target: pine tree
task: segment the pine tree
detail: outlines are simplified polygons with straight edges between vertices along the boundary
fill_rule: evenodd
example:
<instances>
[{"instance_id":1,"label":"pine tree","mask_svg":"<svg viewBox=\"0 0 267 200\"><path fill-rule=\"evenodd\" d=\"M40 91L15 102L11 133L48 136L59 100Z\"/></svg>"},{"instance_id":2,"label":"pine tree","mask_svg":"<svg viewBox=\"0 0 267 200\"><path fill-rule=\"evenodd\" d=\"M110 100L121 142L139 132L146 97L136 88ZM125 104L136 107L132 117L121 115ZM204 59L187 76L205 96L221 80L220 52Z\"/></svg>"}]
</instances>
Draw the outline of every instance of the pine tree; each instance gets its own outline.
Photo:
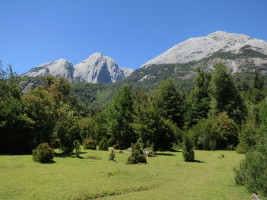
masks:
<instances>
[{"instance_id":1,"label":"pine tree","mask_svg":"<svg viewBox=\"0 0 267 200\"><path fill-rule=\"evenodd\" d=\"M198 68L198 74L195 79L196 86L195 86L194 90L192 90L187 100L187 111L186 116L187 120L187 126L190 127L195 124L197 124L200 119L207 118L210 108L210 104L211 100L210 95L210 86L211 74L209 73L205 73L202 68Z\"/></svg>"},{"instance_id":2,"label":"pine tree","mask_svg":"<svg viewBox=\"0 0 267 200\"><path fill-rule=\"evenodd\" d=\"M228 71L226 66L222 63L218 63L214 66L215 70L212 74L211 87L212 92L213 108L213 114L217 115L218 114L224 112L226 112L228 116L234 120L237 124L241 124L246 119L247 113L247 109L243 100L239 92L234 84L232 77Z\"/></svg>"},{"instance_id":3,"label":"pine tree","mask_svg":"<svg viewBox=\"0 0 267 200\"><path fill-rule=\"evenodd\" d=\"M182 128L184 123L184 104L182 96L178 91L174 83L174 80L169 78L167 81L164 81L159 84L158 88L155 92L155 97L154 101L155 103L155 107L158 111L160 115L161 116L167 120L171 120L174 123L180 128Z\"/></svg>"},{"instance_id":4,"label":"pine tree","mask_svg":"<svg viewBox=\"0 0 267 200\"><path fill-rule=\"evenodd\" d=\"M133 122L133 108L132 89L129 85L125 85L119 90L113 99L107 110L107 129L109 136L114 138L114 140L118 142L118 145L122 148L128 148L131 144L131 143L136 141L137 137L134 133L131 123Z\"/></svg>"}]
</instances>

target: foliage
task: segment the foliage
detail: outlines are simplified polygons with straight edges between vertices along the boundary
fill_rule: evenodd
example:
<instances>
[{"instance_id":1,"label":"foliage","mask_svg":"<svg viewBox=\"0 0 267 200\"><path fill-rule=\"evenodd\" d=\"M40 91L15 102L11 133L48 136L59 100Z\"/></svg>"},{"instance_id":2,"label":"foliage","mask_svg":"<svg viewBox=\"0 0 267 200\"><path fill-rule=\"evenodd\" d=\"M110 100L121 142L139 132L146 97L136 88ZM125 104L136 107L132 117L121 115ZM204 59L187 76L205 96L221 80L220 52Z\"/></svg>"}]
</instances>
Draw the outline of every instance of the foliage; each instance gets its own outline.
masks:
<instances>
[{"instance_id":1,"label":"foliage","mask_svg":"<svg viewBox=\"0 0 267 200\"><path fill-rule=\"evenodd\" d=\"M54 150L46 143L41 143L37 148L32 151L33 160L36 162L45 163L49 163L53 162L54 154Z\"/></svg>"},{"instance_id":2,"label":"foliage","mask_svg":"<svg viewBox=\"0 0 267 200\"><path fill-rule=\"evenodd\" d=\"M58 138L60 143L60 147L63 152L64 153L68 154L72 152L74 148L73 142L75 141L73 140L79 139L79 128L77 122L77 117L75 117L73 112L69 111L63 111L60 119L57 123L55 129L55 134L57 138Z\"/></svg>"},{"instance_id":3,"label":"foliage","mask_svg":"<svg viewBox=\"0 0 267 200\"><path fill-rule=\"evenodd\" d=\"M248 121L247 123L243 125L241 130L239 133L238 137L240 142L239 143L236 150L239 153L245 153L250 149L256 144L256 141L255 141L258 134L258 131L259 127L257 127L254 121Z\"/></svg>"},{"instance_id":4,"label":"foliage","mask_svg":"<svg viewBox=\"0 0 267 200\"><path fill-rule=\"evenodd\" d=\"M190 127L193 125L197 124L200 119L204 119L208 117L208 115L210 108L210 104L211 100L210 95L210 86L211 74L209 73L205 73L203 69L199 68L198 69L198 74L195 78L196 85L187 98L186 107L187 112L186 114L186 118L187 126Z\"/></svg>"},{"instance_id":5,"label":"foliage","mask_svg":"<svg viewBox=\"0 0 267 200\"><path fill-rule=\"evenodd\" d=\"M125 85L117 92L107 110L107 129L109 136L114 138L120 146L120 147L124 149L130 147L131 143L136 141L137 139L132 127L131 124L133 121L133 108L132 89L129 85Z\"/></svg>"},{"instance_id":6,"label":"foliage","mask_svg":"<svg viewBox=\"0 0 267 200\"><path fill-rule=\"evenodd\" d=\"M11 66L5 71L0 67L0 154L6 153L10 154L17 154L30 153L33 146L31 142L33 137L32 129L35 122L29 117L25 111L24 104L22 97L21 88L17 85L20 79L12 70Z\"/></svg>"},{"instance_id":7,"label":"foliage","mask_svg":"<svg viewBox=\"0 0 267 200\"><path fill-rule=\"evenodd\" d=\"M159 111L155 105L153 96L148 94L141 90L136 94L134 104L134 121L133 126L134 130L137 134L139 136L139 140L143 147L148 148L152 147L154 151L159 149L166 150L170 149L175 143L179 142L181 136L180 131L174 122L166 119L162 117Z\"/></svg>"},{"instance_id":8,"label":"foliage","mask_svg":"<svg viewBox=\"0 0 267 200\"><path fill-rule=\"evenodd\" d=\"M83 145L84 149L88 149L95 150L97 149L97 144L95 140L91 139L84 139L83 141Z\"/></svg>"},{"instance_id":9,"label":"foliage","mask_svg":"<svg viewBox=\"0 0 267 200\"><path fill-rule=\"evenodd\" d=\"M200 120L198 124L194 126L190 131L189 129L189 134L193 142L195 148L200 149L208 150L225 149L232 149L237 146L238 142L238 131L239 131L238 127L235 122L231 119L229 117L226 113L221 113L217 116L214 116L211 118Z\"/></svg>"},{"instance_id":10,"label":"foliage","mask_svg":"<svg viewBox=\"0 0 267 200\"><path fill-rule=\"evenodd\" d=\"M222 63L219 63L214 66L215 70L212 74L211 85L213 105L213 112L215 115L220 113L222 112L226 112L229 117L235 121L235 123L240 124L244 121L245 121L247 114L247 109L244 102L235 85L234 84L232 77L229 73L226 66Z\"/></svg>"},{"instance_id":11,"label":"foliage","mask_svg":"<svg viewBox=\"0 0 267 200\"><path fill-rule=\"evenodd\" d=\"M127 164L132 164L143 163L147 163L147 162L146 158L141 149L139 144L137 143L135 144L133 144L132 147L132 152L130 156L129 156L127 160Z\"/></svg>"},{"instance_id":12,"label":"foliage","mask_svg":"<svg viewBox=\"0 0 267 200\"><path fill-rule=\"evenodd\" d=\"M154 102L155 104L155 109L158 110L158 114L167 120L171 121L177 125L177 127L182 128L184 123L184 103L182 97L182 96L178 91L174 83L174 80L169 78L167 81L162 81L155 92Z\"/></svg>"},{"instance_id":13,"label":"foliage","mask_svg":"<svg viewBox=\"0 0 267 200\"><path fill-rule=\"evenodd\" d=\"M104 137L99 143L98 149L100 150L107 151L108 151L108 147L109 149L107 138Z\"/></svg>"},{"instance_id":14,"label":"foliage","mask_svg":"<svg viewBox=\"0 0 267 200\"><path fill-rule=\"evenodd\" d=\"M183 157L185 161L186 162L190 162L194 161L194 155L193 144L191 140L187 137L185 137L184 140L183 156Z\"/></svg>"},{"instance_id":15,"label":"foliage","mask_svg":"<svg viewBox=\"0 0 267 200\"><path fill-rule=\"evenodd\" d=\"M236 184L240 185L244 185L250 192L259 193L263 195L267 196L267 184L266 186L267 178L267 147L266 145L267 141L267 137L266 130L260 134L260 136L257 141L256 145L245 155L246 157L234 171L235 173L235 178Z\"/></svg>"}]
</instances>

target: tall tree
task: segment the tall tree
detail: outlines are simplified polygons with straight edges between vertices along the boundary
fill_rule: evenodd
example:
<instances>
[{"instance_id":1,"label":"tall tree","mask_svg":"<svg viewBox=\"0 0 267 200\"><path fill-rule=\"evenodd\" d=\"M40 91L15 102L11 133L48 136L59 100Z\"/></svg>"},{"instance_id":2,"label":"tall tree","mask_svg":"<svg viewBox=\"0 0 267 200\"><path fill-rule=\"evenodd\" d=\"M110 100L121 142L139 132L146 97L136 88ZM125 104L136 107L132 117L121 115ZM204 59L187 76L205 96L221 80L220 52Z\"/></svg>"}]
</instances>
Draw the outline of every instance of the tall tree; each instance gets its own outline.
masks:
<instances>
[{"instance_id":1,"label":"tall tree","mask_svg":"<svg viewBox=\"0 0 267 200\"><path fill-rule=\"evenodd\" d=\"M23 99L21 97L21 88L18 87L19 78L12 70L11 65L7 70L3 70L0 65L0 153L16 153L14 154L29 153L32 148L31 144L32 136L31 132L32 128L33 122L28 116L25 112Z\"/></svg>"},{"instance_id":2,"label":"tall tree","mask_svg":"<svg viewBox=\"0 0 267 200\"><path fill-rule=\"evenodd\" d=\"M158 111L161 116L168 120L170 120L176 124L179 128L182 128L184 123L184 104L182 96L178 91L174 83L174 79L169 79L166 81L164 81L160 83L158 88L155 93L155 97L154 101L155 103L155 107Z\"/></svg>"},{"instance_id":3,"label":"tall tree","mask_svg":"<svg viewBox=\"0 0 267 200\"><path fill-rule=\"evenodd\" d=\"M155 105L154 99L155 100L152 96L147 94L143 91L139 91L135 96L134 107L134 121L133 126L135 131L139 137L139 139L143 147L153 148L153 150L157 150L161 149L163 150L167 150L171 148L173 144L177 142L177 138L181 138L180 132L175 123L168 119L162 117L160 112Z\"/></svg>"},{"instance_id":4,"label":"tall tree","mask_svg":"<svg viewBox=\"0 0 267 200\"><path fill-rule=\"evenodd\" d=\"M200 119L207 118L210 108L210 104L211 100L210 95L210 86L211 74L209 73L205 73L202 68L198 68L198 74L195 79L195 83L196 85L194 89L191 92L187 100L187 105L186 122L188 127L190 127L198 122Z\"/></svg>"},{"instance_id":5,"label":"tall tree","mask_svg":"<svg viewBox=\"0 0 267 200\"><path fill-rule=\"evenodd\" d=\"M213 105L213 113L216 115L223 112L226 112L228 116L234 120L237 124L241 124L246 118L247 114L247 109L243 100L239 92L234 84L231 74L228 71L226 66L222 63L217 63L214 67L215 70L212 74L211 85Z\"/></svg>"},{"instance_id":6,"label":"tall tree","mask_svg":"<svg viewBox=\"0 0 267 200\"><path fill-rule=\"evenodd\" d=\"M131 125L133 121L133 106L132 91L132 87L128 85L124 85L117 93L114 97L111 104L109 106L107 110L107 129L110 136L111 137L113 137L120 147L121 148L127 148L131 146L132 145L130 144L135 142L137 138L135 134Z\"/></svg>"}]
</instances>

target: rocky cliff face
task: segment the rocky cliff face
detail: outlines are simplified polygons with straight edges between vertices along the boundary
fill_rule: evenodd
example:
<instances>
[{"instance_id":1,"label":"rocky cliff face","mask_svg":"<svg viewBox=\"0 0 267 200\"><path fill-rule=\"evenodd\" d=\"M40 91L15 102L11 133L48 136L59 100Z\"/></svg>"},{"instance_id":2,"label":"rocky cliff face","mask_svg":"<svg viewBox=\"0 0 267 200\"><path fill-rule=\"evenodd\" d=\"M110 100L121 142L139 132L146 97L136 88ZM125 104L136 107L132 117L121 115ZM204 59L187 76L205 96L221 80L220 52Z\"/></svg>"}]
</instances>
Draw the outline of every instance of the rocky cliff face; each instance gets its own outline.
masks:
<instances>
[{"instance_id":1,"label":"rocky cliff face","mask_svg":"<svg viewBox=\"0 0 267 200\"><path fill-rule=\"evenodd\" d=\"M75 68L73 77L75 82L79 82L84 81L94 83L112 83L122 79L125 78L130 75L133 70L125 68L120 68L114 60L107 56L105 56L100 53L94 53L94 54L74 67Z\"/></svg>"},{"instance_id":2,"label":"rocky cliff face","mask_svg":"<svg viewBox=\"0 0 267 200\"><path fill-rule=\"evenodd\" d=\"M134 70L127 68L120 68L114 60L107 56L105 56L100 53L95 53L85 60L73 67L71 63L64 59L60 59L55 61L42 64L32 69L28 72L22 75L23 76L31 77L44 76L50 74L56 77L61 76L66 77L68 80L76 82L81 82L83 81L93 83L112 83L125 78L131 74Z\"/></svg>"},{"instance_id":3,"label":"rocky cliff face","mask_svg":"<svg viewBox=\"0 0 267 200\"><path fill-rule=\"evenodd\" d=\"M64 59L60 59L58 60L42 64L36 67L31 69L30 71L23 74L22 76L31 77L44 76L48 74L50 74L55 77L62 76L66 78L72 82L74 70L73 64L68 61Z\"/></svg>"},{"instance_id":4,"label":"rocky cliff face","mask_svg":"<svg viewBox=\"0 0 267 200\"><path fill-rule=\"evenodd\" d=\"M249 66L257 67L264 72L266 72L267 60L267 44L265 41L256 39L242 34L229 33L221 31L217 31L204 37L192 38L185 41L173 47L162 54L151 60L145 63L142 67L147 67L154 64L156 65L161 64L181 64L192 63L192 67L193 66L197 67L205 65L208 69L212 69L214 63L221 61L226 63L229 67L233 73L245 71Z\"/></svg>"}]
</instances>

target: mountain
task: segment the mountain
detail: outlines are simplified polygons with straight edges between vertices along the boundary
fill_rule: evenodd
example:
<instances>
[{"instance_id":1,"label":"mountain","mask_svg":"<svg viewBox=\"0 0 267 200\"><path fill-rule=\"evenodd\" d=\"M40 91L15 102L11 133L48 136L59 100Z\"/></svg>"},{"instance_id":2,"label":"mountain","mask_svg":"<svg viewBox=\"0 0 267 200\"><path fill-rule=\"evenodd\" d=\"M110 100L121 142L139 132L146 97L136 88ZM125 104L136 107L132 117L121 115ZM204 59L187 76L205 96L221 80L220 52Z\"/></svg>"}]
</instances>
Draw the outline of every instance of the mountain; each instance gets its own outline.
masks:
<instances>
[{"instance_id":1,"label":"mountain","mask_svg":"<svg viewBox=\"0 0 267 200\"><path fill-rule=\"evenodd\" d=\"M31 69L30 71L23 74L21 75L27 77L32 77L43 76L49 74L50 74L56 77L61 76L65 77L66 78L72 82L74 70L73 64L68 61L64 59L60 59L55 61L45 63Z\"/></svg>"},{"instance_id":2,"label":"mountain","mask_svg":"<svg viewBox=\"0 0 267 200\"><path fill-rule=\"evenodd\" d=\"M94 54L74 67L74 73L73 77L75 82L81 82L83 81L93 83L112 83L125 78L130 75L133 71L133 70L126 68L122 68L118 67L118 65L114 60L107 56L105 56L100 53L94 53Z\"/></svg>"},{"instance_id":3,"label":"mountain","mask_svg":"<svg viewBox=\"0 0 267 200\"><path fill-rule=\"evenodd\" d=\"M162 54L151 60L145 63L142 67L144 68L152 65L167 64L184 64L191 63L191 67L195 67L194 68L205 65L206 69L212 69L214 63L221 61L225 62L226 64L231 70L234 73L246 71L250 68L251 69L255 67L267 74L267 44L265 41L249 37L249 36L241 34L229 33L221 31L218 31L203 37L191 38L171 48Z\"/></svg>"},{"instance_id":4,"label":"mountain","mask_svg":"<svg viewBox=\"0 0 267 200\"><path fill-rule=\"evenodd\" d=\"M125 78L129 76L134 70L127 68L122 67L118 67L118 65L114 60L107 56L105 56L100 53L94 53L90 57L78 64L73 67L71 63L64 59L60 59L52 62L45 63L33 68L28 72L25 73L21 76L27 77L31 77L44 76L50 74L56 77L60 76L64 76L69 80L73 82L84 82L82 81L93 83L112 83Z\"/></svg>"}]
</instances>

